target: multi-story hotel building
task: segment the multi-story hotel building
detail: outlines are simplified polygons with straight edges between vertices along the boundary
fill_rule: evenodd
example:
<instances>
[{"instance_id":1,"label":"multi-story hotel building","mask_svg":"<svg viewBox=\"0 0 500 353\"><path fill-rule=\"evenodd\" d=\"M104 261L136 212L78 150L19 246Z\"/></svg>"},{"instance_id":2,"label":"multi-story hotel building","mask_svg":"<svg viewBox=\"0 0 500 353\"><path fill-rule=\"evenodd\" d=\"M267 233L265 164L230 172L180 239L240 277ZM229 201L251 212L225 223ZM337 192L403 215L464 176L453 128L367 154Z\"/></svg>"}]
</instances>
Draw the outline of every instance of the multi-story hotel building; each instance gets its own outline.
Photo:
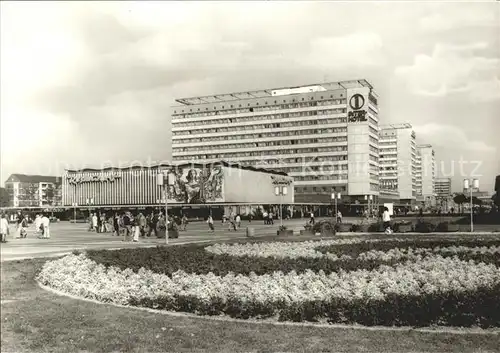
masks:
<instances>
[{"instance_id":1,"label":"multi-story hotel building","mask_svg":"<svg viewBox=\"0 0 500 353\"><path fill-rule=\"evenodd\" d=\"M348 81L316 84L299 87L278 88L181 99L175 101L181 104L172 108L172 153L174 163L208 162L220 159L246 166L269 168L286 173L294 178L296 202L329 202L332 191L341 193L344 201L364 200L366 195L379 196L378 133L378 97L370 83L365 80ZM242 187L258 187L258 185L242 185Z\"/></svg>"},{"instance_id":2,"label":"multi-story hotel building","mask_svg":"<svg viewBox=\"0 0 500 353\"><path fill-rule=\"evenodd\" d=\"M379 162L380 166L380 184L381 192L392 192L396 194L402 204L414 204L416 199L416 191L417 187L416 180L417 159L416 152L416 144L415 140L416 136L410 123L381 126L380 131L379 142L380 158Z\"/></svg>"},{"instance_id":3,"label":"multi-story hotel building","mask_svg":"<svg viewBox=\"0 0 500 353\"><path fill-rule=\"evenodd\" d=\"M417 145L417 153L416 158L417 168L416 172L417 200L422 203L427 207L434 206L436 202L435 181L436 177L435 162L435 153L431 145L427 144L423 145Z\"/></svg>"}]
</instances>

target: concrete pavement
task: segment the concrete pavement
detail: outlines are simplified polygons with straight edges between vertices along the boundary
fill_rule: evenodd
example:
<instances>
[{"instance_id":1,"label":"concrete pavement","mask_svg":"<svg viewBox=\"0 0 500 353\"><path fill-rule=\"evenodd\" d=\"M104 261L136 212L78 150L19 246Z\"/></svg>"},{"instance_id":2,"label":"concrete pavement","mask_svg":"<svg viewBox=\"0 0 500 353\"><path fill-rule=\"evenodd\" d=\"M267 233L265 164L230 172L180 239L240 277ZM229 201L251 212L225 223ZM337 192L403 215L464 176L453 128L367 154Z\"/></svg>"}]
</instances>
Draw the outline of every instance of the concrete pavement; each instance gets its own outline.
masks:
<instances>
[{"instance_id":1,"label":"concrete pavement","mask_svg":"<svg viewBox=\"0 0 500 353\"><path fill-rule=\"evenodd\" d=\"M15 239L15 227L11 226L11 235L7 238L8 242L0 245L0 261L20 260L27 258L58 256L70 253L74 250L95 249L114 249L121 248L150 247L160 245L165 245L165 239L149 238L140 238L139 243L123 242L121 237L113 236L109 233L96 233L87 231L87 224L79 223L60 222L51 225L51 239L39 239L35 237L33 225L28 228L28 237L24 239ZM215 240L219 241L246 238L246 226L254 227L255 237L270 235L275 235L279 227L280 222L276 220L274 225L264 225L262 221L243 221L241 228L236 231L229 231L227 224L222 225L220 221L215 221L215 233L210 233L206 222L193 222L189 224L186 231L181 232L178 239L169 239L169 245L180 244L210 242ZM300 219L284 220L283 224L298 233L309 219ZM490 233L499 228L495 226L479 226L475 226L475 231ZM344 218L344 222L352 222L361 218ZM363 233L342 234L359 236Z\"/></svg>"},{"instance_id":2,"label":"concrete pavement","mask_svg":"<svg viewBox=\"0 0 500 353\"><path fill-rule=\"evenodd\" d=\"M140 238L139 243L124 242L121 237L114 236L110 233L87 232L88 224L78 223L60 222L51 225L51 239L39 239L35 237L33 224L28 229L28 236L24 239L16 239L15 227L11 226L11 234L7 239L7 243L0 244L1 261L18 260L28 258L57 256L69 253L74 250L93 249L104 249L146 247L165 245L165 239L160 239L153 237ZM204 222L193 222L188 224L187 231L180 232L178 239L169 239L169 244L180 244L206 242L217 240L228 240L245 238L247 225L255 229L255 236L260 236L276 234L279 227L279 221L272 225L264 225L262 221L243 221L240 229L229 231L227 224L215 221L215 233L208 232L208 225ZM296 231L303 229L306 219L294 219L292 220L284 220L283 224Z\"/></svg>"}]
</instances>

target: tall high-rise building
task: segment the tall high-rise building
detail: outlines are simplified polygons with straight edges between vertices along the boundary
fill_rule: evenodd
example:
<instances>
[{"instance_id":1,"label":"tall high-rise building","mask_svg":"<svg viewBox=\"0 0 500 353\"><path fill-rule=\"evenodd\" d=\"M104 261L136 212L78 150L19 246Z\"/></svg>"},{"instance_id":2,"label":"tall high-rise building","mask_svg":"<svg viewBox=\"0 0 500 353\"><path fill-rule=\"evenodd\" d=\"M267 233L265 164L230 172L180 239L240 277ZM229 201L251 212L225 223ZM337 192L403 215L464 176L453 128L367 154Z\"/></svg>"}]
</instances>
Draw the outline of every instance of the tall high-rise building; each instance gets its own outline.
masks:
<instances>
[{"instance_id":1,"label":"tall high-rise building","mask_svg":"<svg viewBox=\"0 0 500 353\"><path fill-rule=\"evenodd\" d=\"M417 145L417 171L416 175L417 189L417 201L424 203L427 206L434 206L436 202L435 182L436 176L435 153L431 145L427 144L422 145Z\"/></svg>"},{"instance_id":2,"label":"tall high-rise building","mask_svg":"<svg viewBox=\"0 0 500 353\"><path fill-rule=\"evenodd\" d=\"M416 144L415 140L416 136L411 124L405 123L381 126L379 141L380 158L379 162L380 166L380 185L381 191L397 191L400 203L411 204L415 202L417 189L416 178L417 161Z\"/></svg>"},{"instance_id":3,"label":"tall high-rise building","mask_svg":"<svg viewBox=\"0 0 500 353\"><path fill-rule=\"evenodd\" d=\"M370 83L366 79L309 85L299 87L277 88L180 99L175 100L181 105L172 108L172 155L175 163L208 162L222 159L232 163L263 168L269 168L287 173L295 178L295 202L329 202L332 191L343 193L343 200L363 200L366 195L379 196L378 108L378 97ZM249 185L241 187L259 187Z\"/></svg>"}]
</instances>

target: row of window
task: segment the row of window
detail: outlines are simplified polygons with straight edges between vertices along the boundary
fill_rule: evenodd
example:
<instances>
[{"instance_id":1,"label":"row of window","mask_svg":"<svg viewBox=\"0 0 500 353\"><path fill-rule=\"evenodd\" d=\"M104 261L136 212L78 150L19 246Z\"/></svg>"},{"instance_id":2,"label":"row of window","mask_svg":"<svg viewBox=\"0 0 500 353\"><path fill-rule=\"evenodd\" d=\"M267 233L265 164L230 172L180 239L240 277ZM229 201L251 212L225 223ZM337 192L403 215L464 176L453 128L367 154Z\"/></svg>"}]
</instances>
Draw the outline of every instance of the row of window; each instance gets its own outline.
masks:
<instances>
[{"instance_id":1,"label":"row of window","mask_svg":"<svg viewBox=\"0 0 500 353\"><path fill-rule=\"evenodd\" d=\"M249 161L252 165L260 167L265 168L269 166L276 165L291 163L301 163L308 164L320 162L340 161L345 159L339 157L345 157L343 156L306 156L302 157L298 157L279 159L270 159L256 163L259 162L255 160Z\"/></svg>"},{"instance_id":2,"label":"row of window","mask_svg":"<svg viewBox=\"0 0 500 353\"><path fill-rule=\"evenodd\" d=\"M258 130L264 129L279 128L295 127L300 126L308 126L315 125L328 124L347 123L347 118L327 118L325 119L312 120L289 122L284 123L266 124L257 124L245 126L231 127L210 128L200 129L194 129L182 131L174 131L172 136L177 136L203 134L209 133L230 132L236 132ZM344 128L346 133L348 128Z\"/></svg>"},{"instance_id":3,"label":"row of window","mask_svg":"<svg viewBox=\"0 0 500 353\"><path fill-rule=\"evenodd\" d=\"M348 169L348 165L327 165L323 166L308 166L286 167L276 167L273 169L279 169L279 170L287 173L296 172L301 172L305 173L319 171L317 172L326 171L342 171L346 172Z\"/></svg>"},{"instance_id":4,"label":"row of window","mask_svg":"<svg viewBox=\"0 0 500 353\"><path fill-rule=\"evenodd\" d=\"M317 193L326 193L330 194L333 190L331 189L335 189L335 192L343 192L347 191L347 190L346 186L336 186L335 188L329 187L320 187L312 186L314 187L303 186L299 186L294 188L295 189L295 193L312 193L310 192Z\"/></svg>"},{"instance_id":5,"label":"row of window","mask_svg":"<svg viewBox=\"0 0 500 353\"><path fill-rule=\"evenodd\" d=\"M369 138L370 142L374 143L374 144L378 145L379 143L377 139L370 135Z\"/></svg>"},{"instance_id":6,"label":"row of window","mask_svg":"<svg viewBox=\"0 0 500 353\"><path fill-rule=\"evenodd\" d=\"M229 153L211 154L199 155L199 154L180 156L174 156L173 159L176 160L186 160L209 159L229 159L241 157L262 156L262 151L251 151L247 152L235 152ZM303 148L297 149L273 150L265 152L266 156L273 155L298 154L307 153L335 152L343 151L347 152L347 146L342 146L338 147L336 146L334 147ZM347 155L345 157L347 160Z\"/></svg>"},{"instance_id":7,"label":"row of window","mask_svg":"<svg viewBox=\"0 0 500 353\"><path fill-rule=\"evenodd\" d=\"M295 176L293 177L294 181L315 181L328 180L326 181L335 180L346 180L348 176L342 174L338 175L332 175L334 174L330 175L313 175L299 176Z\"/></svg>"},{"instance_id":8,"label":"row of window","mask_svg":"<svg viewBox=\"0 0 500 353\"><path fill-rule=\"evenodd\" d=\"M273 141L231 144L226 145L222 144L216 145L212 145L189 147L177 148L173 148L171 152L175 153L197 151L208 151L220 149L230 149L251 148L255 148L275 146L296 145L306 144L325 143L331 143L346 142L348 137L329 137L327 138L311 138L291 140L283 140Z\"/></svg>"},{"instance_id":9,"label":"row of window","mask_svg":"<svg viewBox=\"0 0 500 353\"><path fill-rule=\"evenodd\" d=\"M267 101L263 103L267 106L259 106L258 101L253 107L249 102L246 107L239 103L237 109L235 105L230 105L229 109L225 109L225 106L221 106L221 110L215 110L218 108L214 106L214 111L208 111L209 107L205 107L204 113L201 108L194 109L190 108L188 114L188 109L174 110L173 118L189 118L212 116L253 112L268 111L272 110L287 109L301 108L318 106L335 105L346 104L346 99L329 99L318 101L305 102L305 98L302 98L302 102L298 103L292 103L296 100L294 98L291 103L285 104L277 104L279 100L274 100L274 104L269 106ZM282 103L286 103L285 99ZM332 94L331 98L333 98Z\"/></svg>"},{"instance_id":10,"label":"row of window","mask_svg":"<svg viewBox=\"0 0 500 353\"><path fill-rule=\"evenodd\" d=\"M387 146L394 146L397 144L390 142L383 142L385 141L381 138L383 137L379 137L379 144L382 148L383 145L384 147Z\"/></svg>"},{"instance_id":11,"label":"row of window","mask_svg":"<svg viewBox=\"0 0 500 353\"><path fill-rule=\"evenodd\" d=\"M236 117L220 119L207 120L193 121L191 122L173 123L173 127L196 127L202 125L232 124L253 122L267 120L285 119L303 117L322 115L341 114L346 112L346 108L340 108L336 109L318 110L311 111L311 110L299 112L285 113L279 113L263 115L255 115L244 117Z\"/></svg>"},{"instance_id":12,"label":"row of window","mask_svg":"<svg viewBox=\"0 0 500 353\"><path fill-rule=\"evenodd\" d=\"M195 143L208 142L251 139L295 136L307 135L322 134L343 133L347 132L347 128L343 127L337 128L315 129L309 129L289 131L282 131L265 133L253 134L243 134L220 136L203 137L193 138L188 138L180 140L178 139L172 141L173 144L180 144ZM348 137L337 137L340 139L337 141L346 141ZM374 138L370 136L370 140Z\"/></svg>"}]
</instances>

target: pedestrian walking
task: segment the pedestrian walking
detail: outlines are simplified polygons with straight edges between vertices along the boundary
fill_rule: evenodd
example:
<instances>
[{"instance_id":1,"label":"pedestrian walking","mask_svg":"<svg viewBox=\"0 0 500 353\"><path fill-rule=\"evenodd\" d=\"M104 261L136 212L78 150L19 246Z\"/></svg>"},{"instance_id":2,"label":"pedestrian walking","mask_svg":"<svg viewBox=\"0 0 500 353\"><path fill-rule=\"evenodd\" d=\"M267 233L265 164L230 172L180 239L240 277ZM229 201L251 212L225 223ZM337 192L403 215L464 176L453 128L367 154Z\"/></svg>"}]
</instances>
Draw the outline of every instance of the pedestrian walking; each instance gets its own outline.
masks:
<instances>
[{"instance_id":1,"label":"pedestrian walking","mask_svg":"<svg viewBox=\"0 0 500 353\"><path fill-rule=\"evenodd\" d=\"M6 243L7 241L6 239L10 232L9 227L9 223L7 219L5 214L2 214L0 220L0 229L1 241L2 243Z\"/></svg>"},{"instance_id":2,"label":"pedestrian walking","mask_svg":"<svg viewBox=\"0 0 500 353\"><path fill-rule=\"evenodd\" d=\"M209 229L213 234L214 230L214 223L213 219L211 215L209 215L207 221L208 227L209 225Z\"/></svg>"},{"instance_id":3,"label":"pedestrian walking","mask_svg":"<svg viewBox=\"0 0 500 353\"><path fill-rule=\"evenodd\" d=\"M105 233L106 231L106 219L104 214L101 214L100 217L100 225L99 227L100 233Z\"/></svg>"},{"instance_id":4,"label":"pedestrian walking","mask_svg":"<svg viewBox=\"0 0 500 353\"><path fill-rule=\"evenodd\" d=\"M136 216L134 220L133 235L133 242L138 242L141 234L141 229L140 216Z\"/></svg>"},{"instance_id":5,"label":"pedestrian walking","mask_svg":"<svg viewBox=\"0 0 500 353\"><path fill-rule=\"evenodd\" d=\"M34 229L35 235L36 237L40 237L41 231L41 216L38 214L36 214L34 222Z\"/></svg>"},{"instance_id":6,"label":"pedestrian walking","mask_svg":"<svg viewBox=\"0 0 500 353\"><path fill-rule=\"evenodd\" d=\"M50 219L45 215L44 214L41 220L42 222L42 238L45 239L50 239Z\"/></svg>"},{"instance_id":7,"label":"pedestrian walking","mask_svg":"<svg viewBox=\"0 0 500 353\"><path fill-rule=\"evenodd\" d=\"M387 207L384 207L384 211L382 215L383 221L384 231L385 229L385 234L391 234L392 232L391 226L390 223L390 216L389 211Z\"/></svg>"},{"instance_id":8,"label":"pedestrian walking","mask_svg":"<svg viewBox=\"0 0 500 353\"><path fill-rule=\"evenodd\" d=\"M98 232L98 218L96 214L94 214L96 213L92 214L92 231L94 231Z\"/></svg>"},{"instance_id":9,"label":"pedestrian walking","mask_svg":"<svg viewBox=\"0 0 500 353\"><path fill-rule=\"evenodd\" d=\"M123 216L124 233L124 237L123 241L127 241L128 242L130 241L130 237L134 234L132 233L133 221L130 212L126 212Z\"/></svg>"},{"instance_id":10,"label":"pedestrian walking","mask_svg":"<svg viewBox=\"0 0 500 353\"><path fill-rule=\"evenodd\" d=\"M313 226L315 223L315 219L314 212L311 211L310 214L310 222Z\"/></svg>"},{"instance_id":11,"label":"pedestrian walking","mask_svg":"<svg viewBox=\"0 0 500 353\"><path fill-rule=\"evenodd\" d=\"M138 219L139 217L139 225L140 237L144 237L146 233L147 221L146 217L141 213L140 212Z\"/></svg>"},{"instance_id":12,"label":"pedestrian walking","mask_svg":"<svg viewBox=\"0 0 500 353\"><path fill-rule=\"evenodd\" d=\"M113 219L113 225L114 231L113 235L119 236L120 234L120 228L119 226L120 218L118 214L119 213L115 213L115 215Z\"/></svg>"},{"instance_id":13,"label":"pedestrian walking","mask_svg":"<svg viewBox=\"0 0 500 353\"><path fill-rule=\"evenodd\" d=\"M28 222L28 215L25 215L23 219L20 224L20 233L19 231L20 238L26 238L27 236L27 229L29 225Z\"/></svg>"},{"instance_id":14,"label":"pedestrian walking","mask_svg":"<svg viewBox=\"0 0 500 353\"><path fill-rule=\"evenodd\" d=\"M186 231L187 226L188 222L188 220L186 216L187 215L183 215L181 221L181 230Z\"/></svg>"},{"instance_id":15,"label":"pedestrian walking","mask_svg":"<svg viewBox=\"0 0 500 353\"><path fill-rule=\"evenodd\" d=\"M241 216L238 214L236 217L235 221L236 223L236 227L239 229L241 226Z\"/></svg>"},{"instance_id":16,"label":"pedestrian walking","mask_svg":"<svg viewBox=\"0 0 500 353\"><path fill-rule=\"evenodd\" d=\"M232 212L229 217L228 228L229 232L232 229L234 229L235 232L236 230L235 216L234 212Z\"/></svg>"}]
</instances>

